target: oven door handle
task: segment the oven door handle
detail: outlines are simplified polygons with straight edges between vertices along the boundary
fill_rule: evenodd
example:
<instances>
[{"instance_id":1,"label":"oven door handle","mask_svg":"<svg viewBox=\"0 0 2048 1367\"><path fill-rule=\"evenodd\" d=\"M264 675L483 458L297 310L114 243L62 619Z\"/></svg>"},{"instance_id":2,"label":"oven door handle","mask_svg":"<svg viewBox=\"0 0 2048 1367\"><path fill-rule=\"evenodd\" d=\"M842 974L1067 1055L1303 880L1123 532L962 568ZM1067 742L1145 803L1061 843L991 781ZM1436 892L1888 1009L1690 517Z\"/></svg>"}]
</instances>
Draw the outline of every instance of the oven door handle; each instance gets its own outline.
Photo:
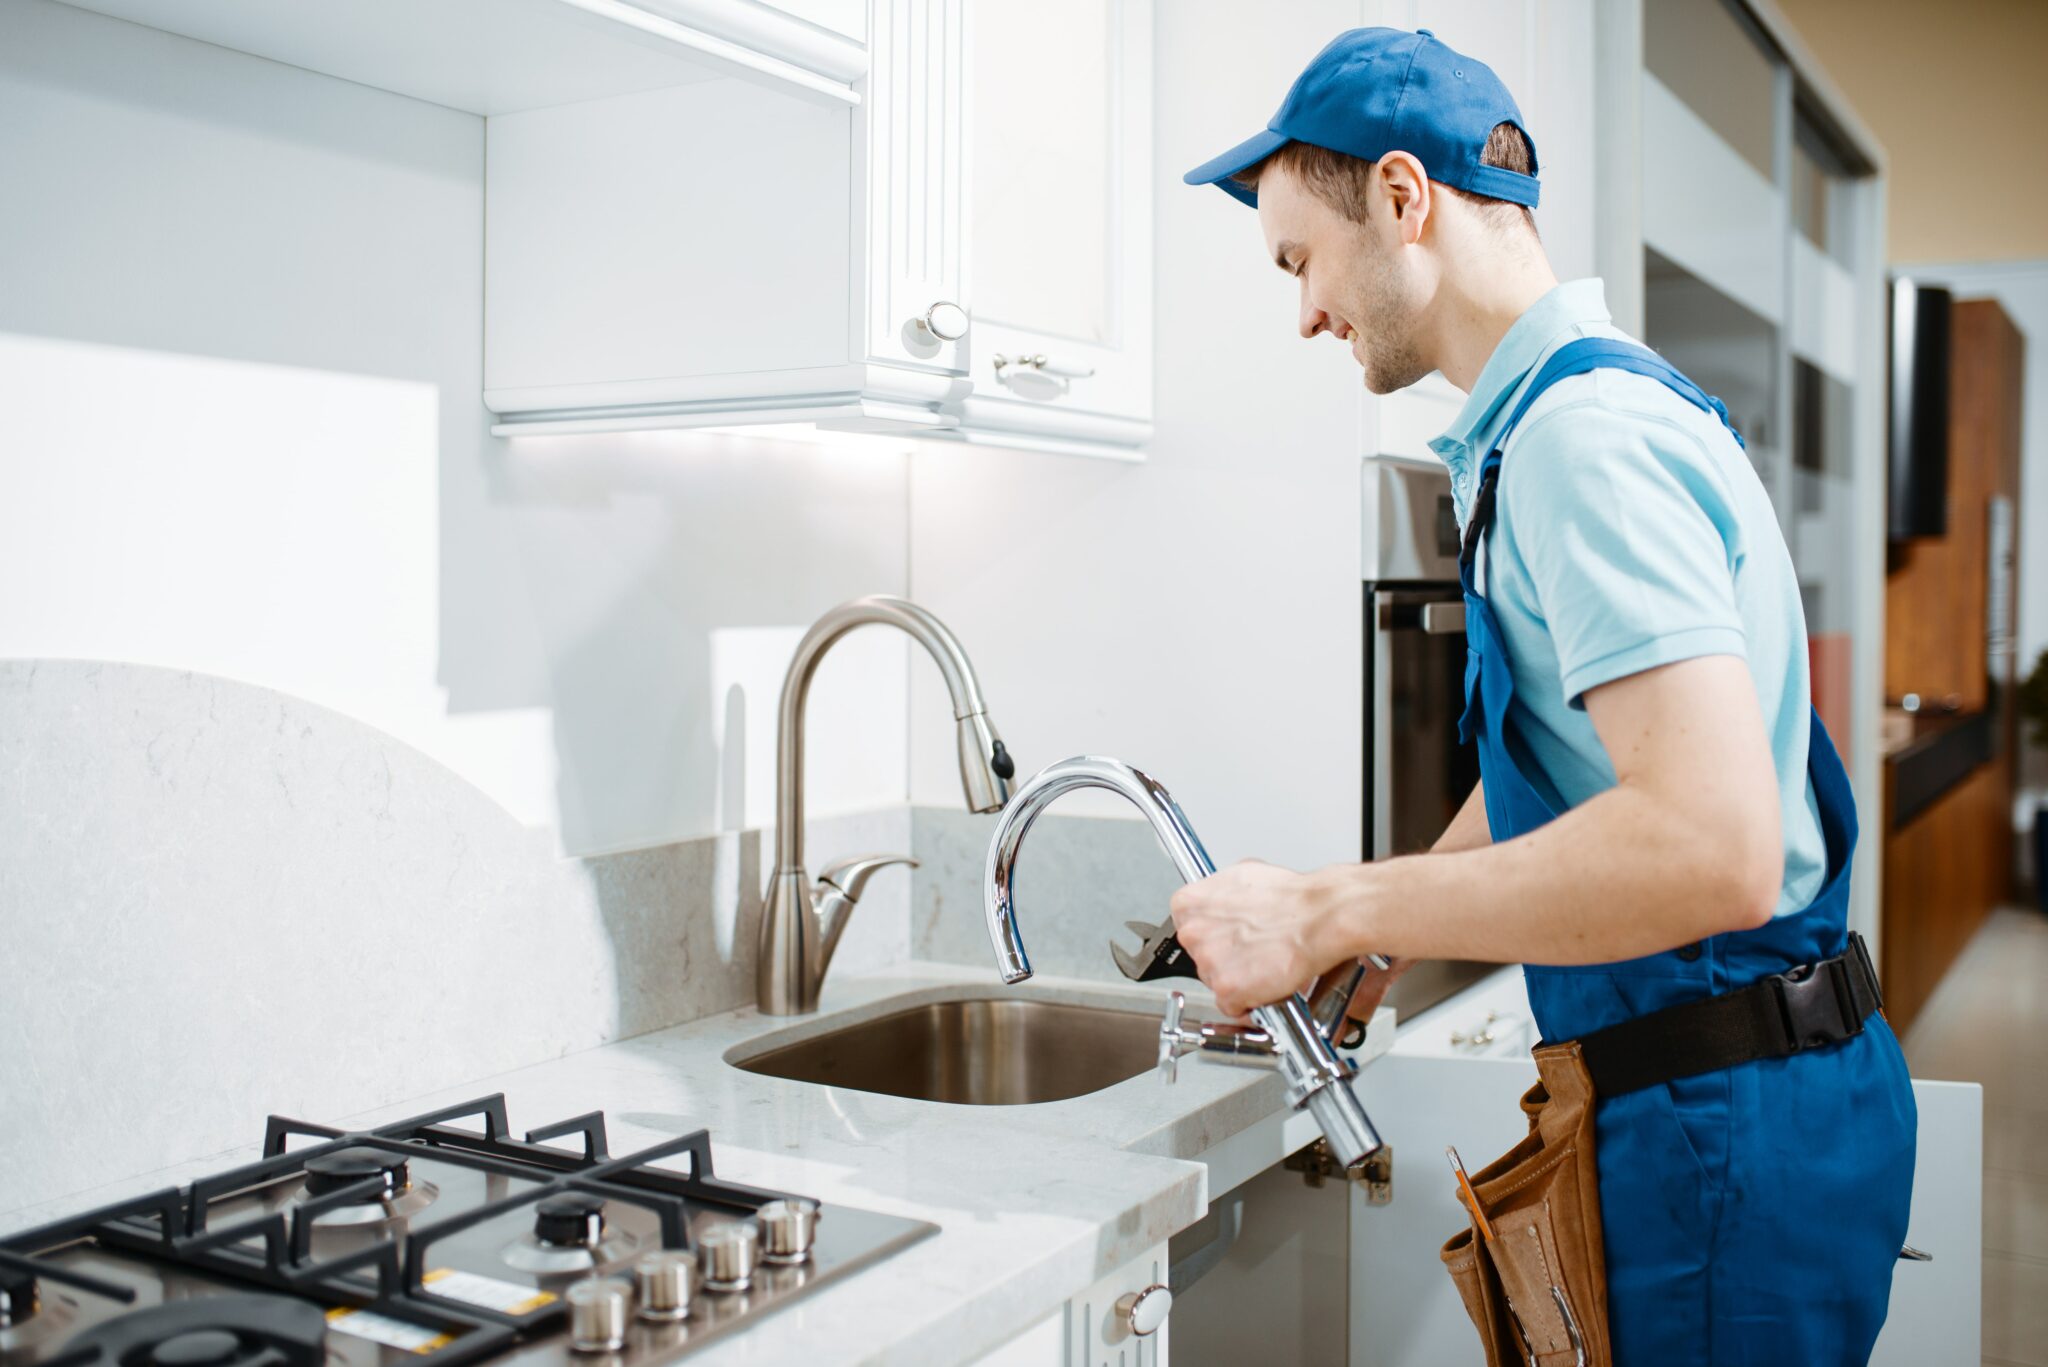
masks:
<instances>
[{"instance_id":1,"label":"oven door handle","mask_svg":"<svg viewBox=\"0 0 2048 1367\"><path fill-rule=\"evenodd\" d=\"M1465 630L1466 607L1461 599L1421 602L1383 602L1378 605L1376 626L1383 631L1419 630L1430 635L1462 634Z\"/></svg>"}]
</instances>

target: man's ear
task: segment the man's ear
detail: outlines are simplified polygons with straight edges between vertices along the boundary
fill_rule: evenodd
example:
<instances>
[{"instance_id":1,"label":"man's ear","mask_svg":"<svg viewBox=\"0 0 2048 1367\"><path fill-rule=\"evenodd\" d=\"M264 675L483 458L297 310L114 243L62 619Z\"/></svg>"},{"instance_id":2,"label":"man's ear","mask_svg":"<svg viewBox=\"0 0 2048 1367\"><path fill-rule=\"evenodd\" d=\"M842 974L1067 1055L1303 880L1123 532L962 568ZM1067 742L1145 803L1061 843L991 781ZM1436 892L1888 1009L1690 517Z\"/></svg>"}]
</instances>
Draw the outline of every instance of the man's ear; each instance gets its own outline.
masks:
<instances>
[{"instance_id":1,"label":"man's ear","mask_svg":"<svg viewBox=\"0 0 2048 1367\"><path fill-rule=\"evenodd\" d=\"M1420 161L1411 154L1401 151L1392 151L1383 155L1375 165L1375 175L1392 210L1393 221L1404 243L1410 245L1418 242L1432 209L1432 186Z\"/></svg>"}]
</instances>

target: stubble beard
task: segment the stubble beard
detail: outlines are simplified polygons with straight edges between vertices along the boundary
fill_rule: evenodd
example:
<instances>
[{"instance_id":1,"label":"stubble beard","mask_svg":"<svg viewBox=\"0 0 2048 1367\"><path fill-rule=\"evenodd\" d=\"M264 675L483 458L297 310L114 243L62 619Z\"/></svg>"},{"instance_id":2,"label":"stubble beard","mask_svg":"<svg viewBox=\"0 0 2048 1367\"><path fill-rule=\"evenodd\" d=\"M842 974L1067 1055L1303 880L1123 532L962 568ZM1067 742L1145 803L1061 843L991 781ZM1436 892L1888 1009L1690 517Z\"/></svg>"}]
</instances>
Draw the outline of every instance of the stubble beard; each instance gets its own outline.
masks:
<instances>
[{"instance_id":1,"label":"stubble beard","mask_svg":"<svg viewBox=\"0 0 2048 1367\"><path fill-rule=\"evenodd\" d=\"M1371 329L1361 336L1358 353L1367 389L1377 395L1391 394L1422 379L1433 368L1424 361L1412 331L1421 303L1410 286L1383 261L1373 261L1365 273L1361 291L1363 307L1355 316L1373 319Z\"/></svg>"}]
</instances>

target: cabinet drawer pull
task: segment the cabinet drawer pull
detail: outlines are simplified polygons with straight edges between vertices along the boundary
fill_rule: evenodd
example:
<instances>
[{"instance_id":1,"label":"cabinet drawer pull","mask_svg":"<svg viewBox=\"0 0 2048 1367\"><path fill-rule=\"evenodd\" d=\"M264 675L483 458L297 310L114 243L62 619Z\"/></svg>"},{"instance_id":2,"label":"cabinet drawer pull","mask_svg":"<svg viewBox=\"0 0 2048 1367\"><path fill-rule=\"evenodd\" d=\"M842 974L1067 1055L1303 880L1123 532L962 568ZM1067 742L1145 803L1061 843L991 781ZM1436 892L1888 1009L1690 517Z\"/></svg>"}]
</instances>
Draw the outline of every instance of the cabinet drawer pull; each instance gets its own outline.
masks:
<instances>
[{"instance_id":1,"label":"cabinet drawer pull","mask_svg":"<svg viewBox=\"0 0 2048 1367\"><path fill-rule=\"evenodd\" d=\"M1071 380L1089 378L1095 374L1094 367L1055 359L1042 354L1011 357L997 353L992 359L997 380L1019 396L1037 399L1056 398L1068 391Z\"/></svg>"}]
</instances>

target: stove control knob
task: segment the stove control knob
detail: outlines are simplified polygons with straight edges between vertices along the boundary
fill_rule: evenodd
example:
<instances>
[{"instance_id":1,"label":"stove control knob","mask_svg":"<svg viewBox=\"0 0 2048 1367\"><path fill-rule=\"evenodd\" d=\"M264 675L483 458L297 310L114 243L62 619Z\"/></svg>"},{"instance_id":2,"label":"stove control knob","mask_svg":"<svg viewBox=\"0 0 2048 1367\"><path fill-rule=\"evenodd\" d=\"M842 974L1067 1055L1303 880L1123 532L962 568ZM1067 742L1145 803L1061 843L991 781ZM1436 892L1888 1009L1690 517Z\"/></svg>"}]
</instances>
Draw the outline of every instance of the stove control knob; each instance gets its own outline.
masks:
<instances>
[{"instance_id":1,"label":"stove control knob","mask_svg":"<svg viewBox=\"0 0 2048 1367\"><path fill-rule=\"evenodd\" d=\"M755 1214L761 1227L764 1260L778 1264L797 1264L809 1259L814 1241L818 1209L817 1202L802 1198L790 1198L764 1203Z\"/></svg>"},{"instance_id":2,"label":"stove control knob","mask_svg":"<svg viewBox=\"0 0 2048 1367\"><path fill-rule=\"evenodd\" d=\"M661 1321L679 1320L688 1316L698 1277L698 1266L687 1252L662 1250L645 1254L636 1264L637 1314L645 1319Z\"/></svg>"},{"instance_id":3,"label":"stove control knob","mask_svg":"<svg viewBox=\"0 0 2048 1367\"><path fill-rule=\"evenodd\" d=\"M760 1239L758 1227L751 1220L736 1220L717 1225L703 1231L698 1241L703 1285L710 1290L721 1292L738 1292L748 1288L760 1260Z\"/></svg>"},{"instance_id":4,"label":"stove control knob","mask_svg":"<svg viewBox=\"0 0 2048 1367\"><path fill-rule=\"evenodd\" d=\"M566 1297L570 1312L571 1349L581 1353L603 1353L616 1351L624 1346L628 1315L628 1293L624 1285L612 1278L582 1280L568 1287Z\"/></svg>"},{"instance_id":5,"label":"stove control knob","mask_svg":"<svg viewBox=\"0 0 2048 1367\"><path fill-rule=\"evenodd\" d=\"M540 1202L535 1209L535 1235L544 1244L565 1247L595 1247L600 1241L604 1227L604 1202L594 1195L580 1192L569 1192Z\"/></svg>"},{"instance_id":6,"label":"stove control knob","mask_svg":"<svg viewBox=\"0 0 2048 1367\"><path fill-rule=\"evenodd\" d=\"M1115 1306L1118 1316L1126 1322L1132 1334L1141 1337L1152 1335L1165 1323L1172 1306L1172 1293L1165 1285L1155 1284L1138 1292L1126 1294L1117 1301Z\"/></svg>"}]
</instances>

